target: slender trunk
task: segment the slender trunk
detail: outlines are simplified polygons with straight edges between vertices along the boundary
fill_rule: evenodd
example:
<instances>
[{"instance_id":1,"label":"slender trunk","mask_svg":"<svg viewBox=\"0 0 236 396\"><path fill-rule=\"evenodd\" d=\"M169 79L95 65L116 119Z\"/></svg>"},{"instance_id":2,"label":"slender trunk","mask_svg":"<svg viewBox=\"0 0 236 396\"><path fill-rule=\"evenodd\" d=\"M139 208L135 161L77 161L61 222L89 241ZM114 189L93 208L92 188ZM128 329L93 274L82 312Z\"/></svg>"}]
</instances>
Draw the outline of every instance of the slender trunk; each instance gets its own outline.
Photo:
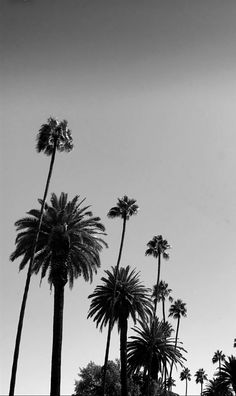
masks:
<instances>
[{"instance_id":1,"label":"slender trunk","mask_svg":"<svg viewBox=\"0 0 236 396\"><path fill-rule=\"evenodd\" d=\"M13 357L13 361L11 375L10 383L9 396L14 396L17 369L21 337L23 325L25 310L27 299L30 283L31 274L34 262L35 255L39 236L43 215L44 208L49 186L53 168L55 157L56 151L57 139L55 139L53 152L50 163L49 171L46 183L43 199L41 206L40 215L37 229L33 247L32 254L29 265L27 273L26 282L22 301L19 318L16 337Z\"/></svg>"},{"instance_id":2,"label":"slender trunk","mask_svg":"<svg viewBox=\"0 0 236 396\"><path fill-rule=\"evenodd\" d=\"M185 396L187 396L188 384L188 379L186 376L186 383Z\"/></svg>"},{"instance_id":3,"label":"slender trunk","mask_svg":"<svg viewBox=\"0 0 236 396\"><path fill-rule=\"evenodd\" d=\"M123 220L123 227L122 231L120 247L116 266L115 273L114 281L115 281L113 293L112 300L111 314L108 326L108 330L106 347L104 363L103 369L102 386L102 396L105 396L106 376L108 361L110 344L112 327L113 327L113 319L114 313L115 299L117 284L117 279L120 262L122 253L125 234L126 226L126 215Z\"/></svg>"},{"instance_id":4,"label":"slender trunk","mask_svg":"<svg viewBox=\"0 0 236 396\"><path fill-rule=\"evenodd\" d=\"M50 396L60 396L61 371L61 357L62 343L63 321L64 295L64 284L61 282L56 282L54 285L54 305L53 328L53 339L52 348L51 371L51 383Z\"/></svg>"},{"instance_id":5,"label":"slender trunk","mask_svg":"<svg viewBox=\"0 0 236 396\"><path fill-rule=\"evenodd\" d=\"M124 317L121 324L120 335L120 350L121 370L121 396L128 396L127 377L127 332L128 324L127 319L128 318Z\"/></svg>"},{"instance_id":6,"label":"slender trunk","mask_svg":"<svg viewBox=\"0 0 236 396\"><path fill-rule=\"evenodd\" d=\"M180 322L180 317L178 317L177 326L176 332L175 343L175 350L177 346L178 335ZM173 365L173 361L172 359L171 365L170 374L169 378L171 382L172 375ZM173 386L170 386L170 391L172 387Z\"/></svg>"},{"instance_id":7,"label":"slender trunk","mask_svg":"<svg viewBox=\"0 0 236 396\"><path fill-rule=\"evenodd\" d=\"M166 299L162 298L162 303L163 317L163 321L165 324L166 319L165 318L165 300Z\"/></svg>"},{"instance_id":8,"label":"slender trunk","mask_svg":"<svg viewBox=\"0 0 236 396\"><path fill-rule=\"evenodd\" d=\"M200 395L202 396L203 386L203 382L201 382L201 391Z\"/></svg>"},{"instance_id":9,"label":"slender trunk","mask_svg":"<svg viewBox=\"0 0 236 396\"><path fill-rule=\"evenodd\" d=\"M161 260L161 256L159 252L158 257L158 271L157 276L156 289L158 293L158 288L160 280L160 276ZM153 315L154 317L156 316L157 300L158 299L155 299L154 304L154 311Z\"/></svg>"}]
</instances>

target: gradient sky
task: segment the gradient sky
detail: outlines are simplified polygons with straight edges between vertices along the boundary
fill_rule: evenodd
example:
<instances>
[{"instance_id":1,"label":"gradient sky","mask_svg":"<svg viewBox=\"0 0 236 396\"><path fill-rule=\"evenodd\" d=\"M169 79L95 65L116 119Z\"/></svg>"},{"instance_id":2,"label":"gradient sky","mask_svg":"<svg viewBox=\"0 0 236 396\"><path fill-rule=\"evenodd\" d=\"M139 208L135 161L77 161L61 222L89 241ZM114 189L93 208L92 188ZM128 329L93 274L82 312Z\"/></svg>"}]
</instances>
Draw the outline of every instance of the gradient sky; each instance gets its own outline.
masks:
<instances>
[{"instance_id":1,"label":"gradient sky","mask_svg":"<svg viewBox=\"0 0 236 396\"><path fill-rule=\"evenodd\" d=\"M236 336L235 314L236 232L236 133L235 105L236 101L236 0L162 0L2 0L1 5L1 153L1 361L0 394L8 393L12 356L16 329L26 273L18 273L18 263L9 263L9 255L14 249L15 231L14 222L37 204L37 198L42 196L49 163L49 158L35 152L35 137L40 126L50 116L67 119L74 138L74 151L69 154L57 154L50 192L68 192L70 198L77 194L86 197L95 214L100 216L106 226L109 249L102 252L102 266L92 285L78 279L72 291L66 290L65 301L61 393L67 395L72 394L79 367L85 367L90 360L102 365L104 358L106 330L101 335L91 320L86 320L89 304L87 297L98 283L105 270L116 263L121 231L121 221L109 220L105 215L123 194L136 198L141 212L128 223L122 265L136 266L145 285L151 288L156 278L156 261L144 255L146 244L154 235L161 234L171 243L170 261L163 263L161 276L173 290L173 297L182 299L187 304L188 316L180 324L180 339L188 351L186 365L193 374L202 367L211 378L215 369L210 360L218 348L228 355L234 353L233 340ZM33 277L27 307L20 353L16 390L19 395L49 394L52 332L52 313L53 295L46 280L39 288L39 278ZM119 357L119 341L115 331L112 339L111 358ZM200 393L193 378L189 386L189 393ZM177 381L176 392L184 393L184 383Z\"/></svg>"}]
</instances>

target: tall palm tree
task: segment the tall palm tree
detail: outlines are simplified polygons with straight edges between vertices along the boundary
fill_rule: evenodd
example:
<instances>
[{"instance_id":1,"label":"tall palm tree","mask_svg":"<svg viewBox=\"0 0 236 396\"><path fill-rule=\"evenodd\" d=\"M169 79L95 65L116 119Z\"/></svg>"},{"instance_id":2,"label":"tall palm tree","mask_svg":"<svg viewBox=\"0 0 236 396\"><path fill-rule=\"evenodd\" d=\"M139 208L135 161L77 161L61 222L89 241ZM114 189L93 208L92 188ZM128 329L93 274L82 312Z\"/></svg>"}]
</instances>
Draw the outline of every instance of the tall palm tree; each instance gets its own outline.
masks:
<instances>
[{"instance_id":1,"label":"tall palm tree","mask_svg":"<svg viewBox=\"0 0 236 396\"><path fill-rule=\"evenodd\" d=\"M174 338L171 336L173 329L170 323L161 321L155 317L150 322L138 321L139 327L134 327L133 329L136 335L130 337L130 341L128 341L128 364L129 372L133 374L139 374L143 369L144 378L147 384L147 394L149 394L149 381L152 380L158 381L158 375L167 364L173 362L182 365L182 361L185 359L181 353L186 350L179 346L175 347ZM150 355L153 358L150 360Z\"/></svg>"},{"instance_id":2,"label":"tall palm tree","mask_svg":"<svg viewBox=\"0 0 236 396\"><path fill-rule=\"evenodd\" d=\"M163 239L162 235L157 235L159 236L154 236L147 244L147 249L145 253L145 255L150 256L152 256L158 260L158 267L157 274L156 289L158 290L160 278L161 262L161 255L165 260L169 259L169 254L165 251L169 249L170 249L170 245L168 244L167 240ZM157 300L155 300L154 303L154 309L153 316L157 315L156 314Z\"/></svg>"},{"instance_id":3,"label":"tall palm tree","mask_svg":"<svg viewBox=\"0 0 236 396\"><path fill-rule=\"evenodd\" d=\"M184 381L185 380L186 387L185 388L185 396L187 396L188 386L188 381L191 381L191 377L190 370L187 368L185 368L181 371L180 376L181 381Z\"/></svg>"},{"instance_id":4,"label":"tall palm tree","mask_svg":"<svg viewBox=\"0 0 236 396\"><path fill-rule=\"evenodd\" d=\"M115 278L114 290L113 291L112 306L111 313L108 326L108 330L106 346L104 362L103 370L102 389L102 395L104 396L105 394L106 376L109 353L110 344L113 318L114 312L114 307L116 291L117 281L118 272L121 259L125 235L126 227L127 220L129 220L131 216L136 215L139 209L135 199L129 199L127 195L124 195L124 197L118 199L117 205L111 208L108 213L108 217L113 219L114 218L121 218L123 221L121 238L119 252L114 274Z\"/></svg>"},{"instance_id":5,"label":"tall palm tree","mask_svg":"<svg viewBox=\"0 0 236 396\"><path fill-rule=\"evenodd\" d=\"M53 193L51 197L51 205L45 204L32 271L37 274L41 269L41 279L48 273L48 280L50 284L54 289L53 343L52 348L51 373L51 396L60 396L61 358L62 336L64 296L64 287L69 280L69 285L72 289L74 279L82 275L86 281L92 281L93 274L100 265L100 258L99 254L102 248L107 245L102 238L104 234L105 228L101 223L99 217L94 217L88 206L82 207L83 200L79 201L78 195L72 201L68 201L67 194L62 193L59 198ZM38 224L40 220L40 210L30 210L27 217L21 219L16 222L17 231L19 231L16 240L16 249L11 255L11 260L14 260L22 256L19 270L23 269L30 259L34 248L35 238L38 231Z\"/></svg>"},{"instance_id":6,"label":"tall palm tree","mask_svg":"<svg viewBox=\"0 0 236 396\"><path fill-rule=\"evenodd\" d=\"M167 282L161 280L159 283L158 288L157 287L155 284L153 288L153 293L154 301L157 300L157 302L163 301L162 302L163 319L164 323L166 321L165 314L165 302L167 298L170 302L173 302L173 298L169 295L172 291L173 290L168 288L168 283L165 283Z\"/></svg>"},{"instance_id":7,"label":"tall palm tree","mask_svg":"<svg viewBox=\"0 0 236 396\"><path fill-rule=\"evenodd\" d=\"M40 202L41 206L40 214L32 250L30 258L27 255L27 262L29 261L28 269L23 297L20 312L15 343L13 358L12 370L11 374L9 396L13 396L15 391L15 387L17 368L19 353L24 316L26 304L30 283L31 274L35 256L43 214L46 199L51 178L55 158L56 150L68 152L72 150L73 146L71 132L67 127L67 121L65 120L60 122L50 116L47 123L42 125L37 136L37 143L36 148L38 152L43 151L46 155L51 156L51 159L45 188L43 198Z\"/></svg>"},{"instance_id":8,"label":"tall palm tree","mask_svg":"<svg viewBox=\"0 0 236 396\"><path fill-rule=\"evenodd\" d=\"M121 396L127 396L127 342L128 320L130 316L135 324L138 316L140 317L142 321L146 320L147 314L151 312L151 304L149 294L149 289L145 288L140 282L139 275L135 270L131 270L129 266L125 268L121 267L116 273L116 268L112 267L112 271L106 270L105 272L108 277L102 277L103 284L96 287L93 293L88 297L92 299L88 315L88 317L93 317L97 327L100 327L100 330L109 323L112 314L112 327L116 321L118 326L118 330L120 334L120 349L121 371ZM113 297L115 285L116 285L115 303L113 305Z\"/></svg>"},{"instance_id":9,"label":"tall palm tree","mask_svg":"<svg viewBox=\"0 0 236 396\"><path fill-rule=\"evenodd\" d=\"M218 368L220 372L221 368L221 362L224 362L225 358L225 356L222 351L217 350L214 354L212 359L212 363L214 364L218 362L219 364Z\"/></svg>"},{"instance_id":10,"label":"tall palm tree","mask_svg":"<svg viewBox=\"0 0 236 396\"><path fill-rule=\"evenodd\" d=\"M217 374L217 378L221 387L227 387L231 390L231 387L236 395L236 357L231 355L224 362L221 368L221 369Z\"/></svg>"},{"instance_id":11,"label":"tall palm tree","mask_svg":"<svg viewBox=\"0 0 236 396\"><path fill-rule=\"evenodd\" d=\"M181 299L177 299L170 307L169 312L169 317L174 317L172 318L177 319L177 324L175 340L175 348L177 345L179 331L180 321L181 317L186 317L187 315L186 303L184 303ZM173 362L171 365L170 374L170 379L172 375L173 366Z\"/></svg>"},{"instance_id":12,"label":"tall palm tree","mask_svg":"<svg viewBox=\"0 0 236 396\"><path fill-rule=\"evenodd\" d=\"M203 368L199 369L195 374L196 380L195 380L197 384L200 383L201 389L200 395L202 395L203 389L203 385L204 381L208 380L207 379L207 375L204 370Z\"/></svg>"}]
</instances>

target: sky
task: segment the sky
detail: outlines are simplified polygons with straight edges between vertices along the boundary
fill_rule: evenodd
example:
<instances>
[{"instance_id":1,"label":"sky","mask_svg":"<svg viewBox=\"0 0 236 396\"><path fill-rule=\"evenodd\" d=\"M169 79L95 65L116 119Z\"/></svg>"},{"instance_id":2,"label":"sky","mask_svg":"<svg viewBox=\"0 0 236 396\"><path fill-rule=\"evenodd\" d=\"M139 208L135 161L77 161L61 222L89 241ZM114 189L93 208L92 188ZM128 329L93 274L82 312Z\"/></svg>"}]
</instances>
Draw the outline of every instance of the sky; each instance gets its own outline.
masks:
<instances>
[{"instance_id":1,"label":"sky","mask_svg":"<svg viewBox=\"0 0 236 396\"><path fill-rule=\"evenodd\" d=\"M10 262L9 257L14 248L16 234L14 222L37 205L37 198L42 197L50 159L35 151L36 135L41 125L51 116L67 120L74 139L74 149L70 154L57 153L49 194L67 192L70 199L79 194L91 206L94 214L100 216L106 228L108 247L101 254L101 266L92 284L77 280L72 291L66 289L65 295L61 395L72 395L79 370L91 361L103 365L107 331L99 332L92 320L86 320L89 307L88 298L108 268L116 263L121 233L122 221L107 219L107 211L125 194L136 199L140 209L138 215L129 220L121 265L135 267L146 287L152 287L156 278L156 262L152 257L145 257L146 244L155 235L161 234L171 244L170 259L162 264L161 278L169 283L174 299L181 298L187 305L187 317L180 322L179 337L187 351L186 364L192 375L188 393L200 394L200 386L195 384L194 373L202 367L211 379L216 369L210 360L218 348L228 356L234 353L233 340L236 336L235 276L236 198L236 120L235 116L236 88L235 66L236 62L236 4L234 0L164 0L1 0L1 189L1 270L0 395L8 394L15 334L27 271L18 271L18 262ZM31 282L21 344L16 387L16 395L49 395L52 334L53 294L46 279L39 288L40 278L33 276ZM110 359L119 358L119 338L115 329L112 339ZM184 383L177 379L175 391L184 394ZM133 324L129 322L130 336Z\"/></svg>"}]
</instances>

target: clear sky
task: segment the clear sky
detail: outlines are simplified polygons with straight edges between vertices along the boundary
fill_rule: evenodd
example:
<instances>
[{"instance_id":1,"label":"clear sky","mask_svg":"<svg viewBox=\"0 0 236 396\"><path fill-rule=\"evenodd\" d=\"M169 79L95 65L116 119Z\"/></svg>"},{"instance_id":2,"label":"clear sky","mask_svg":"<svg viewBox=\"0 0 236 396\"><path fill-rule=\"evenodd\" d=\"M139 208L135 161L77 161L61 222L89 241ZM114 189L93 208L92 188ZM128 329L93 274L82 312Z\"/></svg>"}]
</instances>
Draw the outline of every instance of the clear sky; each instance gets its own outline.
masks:
<instances>
[{"instance_id":1,"label":"clear sky","mask_svg":"<svg viewBox=\"0 0 236 396\"><path fill-rule=\"evenodd\" d=\"M200 367L211 377L215 369L210 360L218 348L228 355L234 353L233 340L236 336L236 312L235 295L236 255L235 245L236 233L236 110L236 24L236 0L144 0L1 0L1 12L1 215L1 363L0 393L5 395L8 391L16 329L26 273L18 273L18 262L9 263L9 255L14 249L15 231L14 222L37 204L37 198L42 196L50 158L35 152L35 140L39 127L50 116L67 119L74 138L74 150L71 154L57 154L50 191L58 194L62 191L68 192L70 198L77 194L86 197L95 214L100 216L106 226L109 248L102 252L102 266L92 285L79 278L72 291L66 289L64 319L64 332L62 362L62 394L72 394L78 370L91 360L102 365L104 358L106 331L100 334L91 320L86 320L89 304L87 297L99 282L104 270L116 263L121 231L121 220L108 220L106 213L124 193L136 199L141 211L128 224L122 264L137 268L145 285L151 288L156 278L156 261L144 255L146 244L154 235L161 234L171 243L170 260L162 265L161 276L173 290L173 297L182 299L187 305L188 315L180 324L180 339L188 351L186 364L193 376ZM19 362L16 391L20 395L49 394L52 332L53 295L46 280L39 288L39 279L33 276L27 306ZM112 339L111 358L119 357L119 341L115 331ZM199 388L193 379L189 386L189 393L199 393ZM176 391L184 394L184 383L177 381Z\"/></svg>"}]
</instances>

